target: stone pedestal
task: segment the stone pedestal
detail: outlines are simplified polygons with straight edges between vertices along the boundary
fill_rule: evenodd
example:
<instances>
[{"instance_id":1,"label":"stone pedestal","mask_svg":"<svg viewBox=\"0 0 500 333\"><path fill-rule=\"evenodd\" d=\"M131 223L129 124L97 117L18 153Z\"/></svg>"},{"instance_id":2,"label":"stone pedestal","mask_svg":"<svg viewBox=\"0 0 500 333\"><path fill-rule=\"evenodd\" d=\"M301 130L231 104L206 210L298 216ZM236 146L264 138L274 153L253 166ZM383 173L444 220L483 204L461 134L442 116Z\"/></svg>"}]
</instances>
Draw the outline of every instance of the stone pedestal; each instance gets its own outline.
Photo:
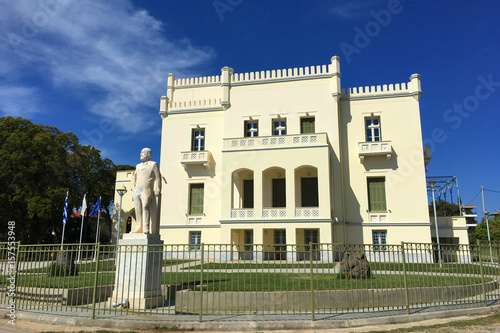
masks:
<instances>
[{"instance_id":1,"label":"stone pedestal","mask_svg":"<svg viewBox=\"0 0 500 333\"><path fill-rule=\"evenodd\" d=\"M158 235L133 233L123 234L123 239L119 241L119 246L116 267L116 274L113 295L111 299L111 304L116 303L123 303L127 299L129 309L148 309L164 306L164 299L161 288L162 257L163 247L163 242Z\"/></svg>"}]
</instances>

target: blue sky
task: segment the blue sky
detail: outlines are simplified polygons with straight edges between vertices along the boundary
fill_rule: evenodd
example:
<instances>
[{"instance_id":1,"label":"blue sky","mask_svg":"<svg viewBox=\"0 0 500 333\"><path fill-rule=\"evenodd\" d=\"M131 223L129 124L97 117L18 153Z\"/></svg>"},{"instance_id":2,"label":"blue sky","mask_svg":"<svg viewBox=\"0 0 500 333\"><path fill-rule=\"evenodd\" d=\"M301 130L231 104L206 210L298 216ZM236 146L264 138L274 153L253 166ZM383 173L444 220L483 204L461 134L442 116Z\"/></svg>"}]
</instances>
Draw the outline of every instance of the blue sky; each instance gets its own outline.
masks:
<instances>
[{"instance_id":1,"label":"blue sky","mask_svg":"<svg viewBox=\"0 0 500 333\"><path fill-rule=\"evenodd\" d=\"M428 167L428 176L458 176L463 203L476 205L482 210L480 186L485 186L486 211L495 211L500 208L499 150L500 132L500 66L499 62L500 2L493 0L478 1L382 0L341 1L337 0L275 0L191 0L141 1L119 0L100 1L74 0L0 0L0 116L20 116L76 134L83 144L92 144L116 164L137 164L141 148L153 148L153 159L159 160L161 119L158 114L160 96L166 93L166 75L171 72L178 77L217 75L224 65L241 72L327 64L333 55L341 56L342 87L362 86L406 82L413 72L422 75L421 119L424 143L432 147L432 160Z\"/></svg>"}]
</instances>

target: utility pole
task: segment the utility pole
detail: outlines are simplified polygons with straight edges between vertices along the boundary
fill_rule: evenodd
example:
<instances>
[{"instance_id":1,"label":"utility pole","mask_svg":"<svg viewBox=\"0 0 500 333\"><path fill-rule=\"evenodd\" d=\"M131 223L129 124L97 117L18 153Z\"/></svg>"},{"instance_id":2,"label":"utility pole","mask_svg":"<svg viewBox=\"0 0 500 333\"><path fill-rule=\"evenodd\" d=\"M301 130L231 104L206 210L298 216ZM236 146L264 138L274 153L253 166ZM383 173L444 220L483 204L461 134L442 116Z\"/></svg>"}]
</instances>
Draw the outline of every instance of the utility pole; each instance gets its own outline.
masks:
<instances>
[{"instance_id":1,"label":"utility pole","mask_svg":"<svg viewBox=\"0 0 500 333\"><path fill-rule=\"evenodd\" d=\"M489 224L489 214L485 209L484 191L484 187L482 186L481 185L482 198L483 210L483 214L486 221L487 229L488 240L489 244L490 252L490 258L492 264L493 262L492 249L490 233Z\"/></svg>"}]
</instances>

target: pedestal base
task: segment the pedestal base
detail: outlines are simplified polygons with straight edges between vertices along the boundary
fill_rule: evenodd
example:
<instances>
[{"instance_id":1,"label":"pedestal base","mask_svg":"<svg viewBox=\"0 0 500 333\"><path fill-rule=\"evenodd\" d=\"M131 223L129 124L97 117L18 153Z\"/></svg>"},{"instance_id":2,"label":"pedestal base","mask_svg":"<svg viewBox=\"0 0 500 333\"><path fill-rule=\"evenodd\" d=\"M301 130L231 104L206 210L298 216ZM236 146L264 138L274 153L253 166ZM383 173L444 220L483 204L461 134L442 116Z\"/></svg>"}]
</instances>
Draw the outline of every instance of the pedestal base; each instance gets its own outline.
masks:
<instances>
[{"instance_id":1,"label":"pedestal base","mask_svg":"<svg viewBox=\"0 0 500 333\"><path fill-rule=\"evenodd\" d=\"M163 242L158 235L133 233L123 234L123 239L119 241L117 253L115 287L110 302L116 305L116 303L123 304L126 299L127 307L131 309L146 309L158 307L164 305L164 299L161 288L161 281Z\"/></svg>"}]
</instances>

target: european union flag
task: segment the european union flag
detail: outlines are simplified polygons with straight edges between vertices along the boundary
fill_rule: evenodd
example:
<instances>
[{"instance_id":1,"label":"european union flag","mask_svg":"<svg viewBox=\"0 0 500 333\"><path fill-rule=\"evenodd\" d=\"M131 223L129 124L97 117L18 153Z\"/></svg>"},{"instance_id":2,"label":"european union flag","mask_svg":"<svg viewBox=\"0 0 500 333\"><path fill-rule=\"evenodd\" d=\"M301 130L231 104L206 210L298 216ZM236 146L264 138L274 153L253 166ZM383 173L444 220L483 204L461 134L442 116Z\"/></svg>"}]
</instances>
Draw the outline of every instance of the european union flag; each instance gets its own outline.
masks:
<instances>
[{"instance_id":1,"label":"european union flag","mask_svg":"<svg viewBox=\"0 0 500 333\"><path fill-rule=\"evenodd\" d=\"M99 198L92 210L89 216L93 216L98 215L100 208L101 203L100 205L101 198Z\"/></svg>"}]
</instances>

